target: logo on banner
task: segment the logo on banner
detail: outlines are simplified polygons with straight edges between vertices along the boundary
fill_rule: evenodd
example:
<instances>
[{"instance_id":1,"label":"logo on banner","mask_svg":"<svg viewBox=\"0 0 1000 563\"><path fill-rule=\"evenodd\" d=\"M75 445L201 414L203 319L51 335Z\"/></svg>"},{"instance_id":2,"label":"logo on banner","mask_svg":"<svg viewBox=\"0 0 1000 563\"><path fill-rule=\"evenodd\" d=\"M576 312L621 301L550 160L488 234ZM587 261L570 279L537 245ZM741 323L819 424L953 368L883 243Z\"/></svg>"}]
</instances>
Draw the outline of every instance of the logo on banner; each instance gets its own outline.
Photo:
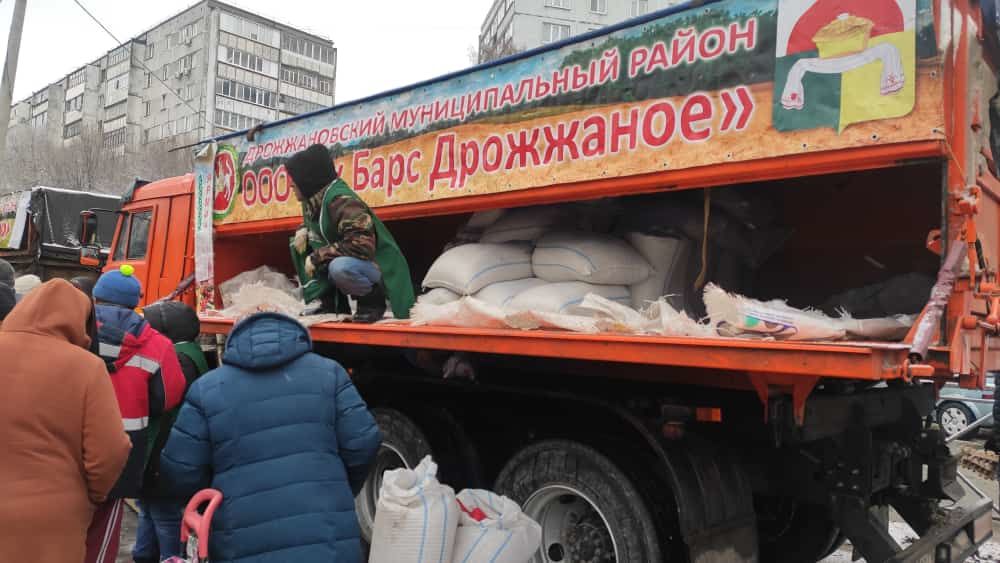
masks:
<instances>
[{"instance_id":1,"label":"logo on banner","mask_svg":"<svg viewBox=\"0 0 1000 563\"><path fill-rule=\"evenodd\" d=\"M774 126L779 132L827 127L842 131L851 124L901 117L909 114L915 106L916 62L916 0L779 0L779 6L774 87Z\"/></svg>"}]
</instances>

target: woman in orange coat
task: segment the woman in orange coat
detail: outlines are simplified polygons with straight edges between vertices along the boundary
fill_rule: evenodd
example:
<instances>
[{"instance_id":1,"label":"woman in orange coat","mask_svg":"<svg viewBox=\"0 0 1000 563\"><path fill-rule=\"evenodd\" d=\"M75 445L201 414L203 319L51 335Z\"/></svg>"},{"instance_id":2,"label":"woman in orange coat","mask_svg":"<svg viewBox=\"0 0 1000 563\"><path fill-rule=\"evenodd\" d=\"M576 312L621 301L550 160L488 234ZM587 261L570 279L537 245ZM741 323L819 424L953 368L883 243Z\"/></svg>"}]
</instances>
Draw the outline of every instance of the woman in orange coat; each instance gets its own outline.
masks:
<instances>
[{"instance_id":1,"label":"woman in orange coat","mask_svg":"<svg viewBox=\"0 0 1000 563\"><path fill-rule=\"evenodd\" d=\"M102 360L89 351L96 327L91 299L64 280L53 280L37 288L14 308L0 327L0 442L0 562L77 563L84 560L86 532L96 503L102 502L120 474L131 446L124 429L112 384Z\"/></svg>"}]
</instances>

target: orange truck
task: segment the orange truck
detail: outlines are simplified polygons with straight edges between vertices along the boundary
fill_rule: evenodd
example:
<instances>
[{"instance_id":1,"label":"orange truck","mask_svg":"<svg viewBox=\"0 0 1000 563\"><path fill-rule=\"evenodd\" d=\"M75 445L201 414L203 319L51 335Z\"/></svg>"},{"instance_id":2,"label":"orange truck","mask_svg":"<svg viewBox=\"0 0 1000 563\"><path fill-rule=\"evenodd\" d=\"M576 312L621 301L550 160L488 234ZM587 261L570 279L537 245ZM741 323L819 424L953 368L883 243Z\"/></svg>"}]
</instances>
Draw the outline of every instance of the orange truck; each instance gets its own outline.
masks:
<instances>
[{"instance_id":1,"label":"orange truck","mask_svg":"<svg viewBox=\"0 0 1000 563\"><path fill-rule=\"evenodd\" d=\"M948 382L981 389L988 374L1000 367L992 340L1000 331L998 134L997 9L990 0L727 0L682 5L516 56L362 100L207 140L199 146L192 174L140 185L125 199L107 269L133 264L149 301L166 297L198 302L205 334L226 335L235 320L219 316L218 283L265 264L292 276L289 239L302 219L282 162L315 141L330 146L341 175L388 225L407 257L415 284L474 211L598 201L609 206L652 194L694 198L710 217L722 188L769 197L792 236L754 271L758 297L780 297L800 306L819 304L832 294L914 271L930 278L933 288L906 339L896 342L716 338L418 326L399 320L370 325L327 323L310 327L317 351L346 365L380 422L385 441L368 484L357 500L361 528L369 538L381 472L433 455L453 487L486 486L519 502L544 528L538 561L701 562L738 561L820 561L848 539L866 561L963 561L991 536L992 501L957 480L957 462L931 418L937 390ZM475 365L477 379L443 379L434 366L458 356ZM888 532L890 508L913 529L918 540L903 547ZM711 228L699 245L712 246Z\"/></svg>"}]
</instances>

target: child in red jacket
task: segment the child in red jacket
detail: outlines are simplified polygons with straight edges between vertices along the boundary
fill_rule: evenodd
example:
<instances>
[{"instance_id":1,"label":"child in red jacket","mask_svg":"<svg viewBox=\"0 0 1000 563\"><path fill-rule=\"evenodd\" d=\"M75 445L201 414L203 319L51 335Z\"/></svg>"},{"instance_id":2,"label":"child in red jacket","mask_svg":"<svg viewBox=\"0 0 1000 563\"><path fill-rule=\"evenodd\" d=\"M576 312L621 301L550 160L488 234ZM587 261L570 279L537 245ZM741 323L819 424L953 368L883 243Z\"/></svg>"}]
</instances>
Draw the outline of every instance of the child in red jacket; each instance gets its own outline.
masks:
<instances>
[{"instance_id":1,"label":"child in red jacket","mask_svg":"<svg viewBox=\"0 0 1000 563\"><path fill-rule=\"evenodd\" d=\"M99 354L106 363L121 411L125 429L132 442L132 450L121 477L112 490L106 503L96 510L88 535L87 563L113 563L117 555L121 522L122 501L126 498L136 498L140 494L147 457L153 438L149 431L150 420L178 406L183 398L186 383L172 342L154 329L135 311L141 297L141 284L134 278L132 266L124 265L117 271L107 272L100 277L93 290L98 328Z\"/></svg>"}]
</instances>

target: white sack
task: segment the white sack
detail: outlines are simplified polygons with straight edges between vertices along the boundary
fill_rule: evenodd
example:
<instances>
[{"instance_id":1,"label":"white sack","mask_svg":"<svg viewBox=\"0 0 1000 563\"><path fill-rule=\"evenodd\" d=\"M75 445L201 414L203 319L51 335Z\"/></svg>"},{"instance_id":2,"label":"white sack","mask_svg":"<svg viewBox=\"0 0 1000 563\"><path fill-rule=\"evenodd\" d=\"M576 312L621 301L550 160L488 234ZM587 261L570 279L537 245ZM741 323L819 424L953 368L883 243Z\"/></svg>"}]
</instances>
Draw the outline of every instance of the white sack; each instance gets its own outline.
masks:
<instances>
[{"instance_id":1,"label":"white sack","mask_svg":"<svg viewBox=\"0 0 1000 563\"><path fill-rule=\"evenodd\" d=\"M231 307L235 301L231 297L243 286L260 282L261 286L273 288L297 299L301 299L301 292L293 282L283 274L265 265L252 270L243 272L219 284L219 289L224 307Z\"/></svg>"},{"instance_id":2,"label":"white sack","mask_svg":"<svg viewBox=\"0 0 1000 563\"><path fill-rule=\"evenodd\" d=\"M492 225L505 213L505 209L496 209L492 210L486 210L473 213L465 225L466 228L479 230L484 229Z\"/></svg>"},{"instance_id":3,"label":"white sack","mask_svg":"<svg viewBox=\"0 0 1000 563\"><path fill-rule=\"evenodd\" d=\"M470 295L491 284L532 277L531 254L530 246L523 244L494 244L472 243L452 248L443 253L431 266L421 285L426 288L445 288L461 295Z\"/></svg>"},{"instance_id":4,"label":"white sack","mask_svg":"<svg viewBox=\"0 0 1000 563\"><path fill-rule=\"evenodd\" d=\"M245 284L239 285L234 292L228 294L229 305L221 312L223 316L236 319L259 312L277 312L295 318L304 310L305 304L298 299L277 288L267 285L265 281L260 280Z\"/></svg>"},{"instance_id":5,"label":"white sack","mask_svg":"<svg viewBox=\"0 0 1000 563\"><path fill-rule=\"evenodd\" d=\"M451 563L459 512L453 490L436 479L437 466L428 455L415 469L399 469L387 471L383 478L373 528L369 563Z\"/></svg>"},{"instance_id":6,"label":"white sack","mask_svg":"<svg viewBox=\"0 0 1000 563\"><path fill-rule=\"evenodd\" d=\"M538 240L531 260L535 277L552 282L578 281L606 285L630 285L646 280L651 274L650 264L624 240L612 236L579 232L556 232L547 234Z\"/></svg>"},{"instance_id":7,"label":"white sack","mask_svg":"<svg viewBox=\"0 0 1000 563\"><path fill-rule=\"evenodd\" d=\"M704 300L711 323L721 335L767 337L784 340L821 340L842 339L847 335L842 323L819 312L796 309L779 300L764 302L729 293L714 284L708 284L705 289Z\"/></svg>"},{"instance_id":8,"label":"white sack","mask_svg":"<svg viewBox=\"0 0 1000 563\"><path fill-rule=\"evenodd\" d=\"M891 317L868 319L856 319L845 313L839 320L846 331L851 337L876 340L897 341L903 340L916 320L916 315L899 315Z\"/></svg>"},{"instance_id":9,"label":"white sack","mask_svg":"<svg viewBox=\"0 0 1000 563\"><path fill-rule=\"evenodd\" d=\"M590 292L619 303L628 304L632 301L627 287L617 285L597 285L580 282L562 282L548 284L529 289L519 294L509 302L507 308L511 311L532 311L567 314L581 314L578 307Z\"/></svg>"},{"instance_id":10,"label":"white sack","mask_svg":"<svg viewBox=\"0 0 1000 563\"><path fill-rule=\"evenodd\" d=\"M456 301L462 296L446 288L435 288L417 297L417 303L432 305L442 305Z\"/></svg>"},{"instance_id":11,"label":"white sack","mask_svg":"<svg viewBox=\"0 0 1000 563\"><path fill-rule=\"evenodd\" d=\"M523 513L517 503L506 497L493 494L489 491L465 489L458 494L460 510L458 527L455 541L454 558L455 563L526 563L539 549L541 542L541 526Z\"/></svg>"},{"instance_id":12,"label":"white sack","mask_svg":"<svg viewBox=\"0 0 1000 563\"><path fill-rule=\"evenodd\" d=\"M517 241L533 241L537 239L553 227L568 220L568 212L563 208L556 206L539 206L532 207L509 209L497 220L486 228L480 240L485 243L499 243Z\"/></svg>"},{"instance_id":13,"label":"white sack","mask_svg":"<svg viewBox=\"0 0 1000 563\"><path fill-rule=\"evenodd\" d=\"M632 305L635 309L641 309L665 296L678 296L678 302L686 302L685 292L689 289L688 279L692 277L689 266L691 253L694 249L694 245L690 240L683 238L651 236L636 232L626 234L626 239L647 262L652 269L648 279L631 285Z\"/></svg>"},{"instance_id":14,"label":"white sack","mask_svg":"<svg viewBox=\"0 0 1000 563\"><path fill-rule=\"evenodd\" d=\"M527 290L543 285L547 283L543 280L536 278L526 278L526 279L503 282L492 284L485 287L477 292L474 297L489 304L499 307L504 307L515 297L519 294Z\"/></svg>"},{"instance_id":15,"label":"white sack","mask_svg":"<svg viewBox=\"0 0 1000 563\"><path fill-rule=\"evenodd\" d=\"M434 305L418 302L411 310L410 321L413 326L447 326L463 328L509 328L504 319L505 315L502 309L471 297L464 297L456 301L441 305Z\"/></svg>"}]
</instances>

